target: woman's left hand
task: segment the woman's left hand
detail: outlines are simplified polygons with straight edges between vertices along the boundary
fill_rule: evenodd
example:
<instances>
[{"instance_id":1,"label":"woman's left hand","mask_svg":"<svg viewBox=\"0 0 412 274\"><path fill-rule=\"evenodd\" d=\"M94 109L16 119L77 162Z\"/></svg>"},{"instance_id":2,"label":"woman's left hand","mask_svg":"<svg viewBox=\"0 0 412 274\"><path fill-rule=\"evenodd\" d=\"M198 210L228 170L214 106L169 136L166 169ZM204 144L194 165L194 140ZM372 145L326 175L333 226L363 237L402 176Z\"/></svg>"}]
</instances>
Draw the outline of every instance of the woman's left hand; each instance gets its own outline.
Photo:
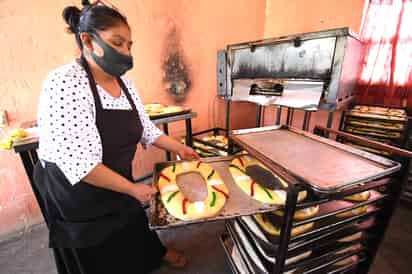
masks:
<instances>
[{"instance_id":1,"label":"woman's left hand","mask_svg":"<svg viewBox=\"0 0 412 274\"><path fill-rule=\"evenodd\" d=\"M182 160L196 160L200 158L200 156L190 147L184 145L182 148L177 151L177 153Z\"/></svg>"}]
</instances>

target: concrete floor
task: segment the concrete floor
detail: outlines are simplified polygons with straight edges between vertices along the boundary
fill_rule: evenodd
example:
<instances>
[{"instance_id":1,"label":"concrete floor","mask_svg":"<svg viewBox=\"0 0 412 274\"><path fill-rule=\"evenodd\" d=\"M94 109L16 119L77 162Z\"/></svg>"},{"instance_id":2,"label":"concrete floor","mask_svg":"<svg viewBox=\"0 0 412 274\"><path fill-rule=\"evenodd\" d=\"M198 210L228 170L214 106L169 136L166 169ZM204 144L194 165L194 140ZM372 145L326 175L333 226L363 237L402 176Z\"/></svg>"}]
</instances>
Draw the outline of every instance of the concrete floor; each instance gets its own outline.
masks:
<instances>
[{"instance_id":1,"label":"concrete floor","mask_svg":"<svg viewBox=\"0 0 412 274\"><path fill-rule=\"evenodd\" d=\"M180 228L160 233L162 240L168 245L184 251L190 261L188 266L183 270L170 269L164 266L152 274L161 274L188 273L193 274L214 273L231 273L225 260L223 251L218 241L218 235L224 230L223 222L216 222ZM0 274L57 274L50 251L47 247L47 228L43 225L39 225L21 234L0 243ZM370 273L375 274L407 274L412 273L412 264L409 260L412 253L412 210L401 206L396 213Z\"/></svg>"}]
</instances>

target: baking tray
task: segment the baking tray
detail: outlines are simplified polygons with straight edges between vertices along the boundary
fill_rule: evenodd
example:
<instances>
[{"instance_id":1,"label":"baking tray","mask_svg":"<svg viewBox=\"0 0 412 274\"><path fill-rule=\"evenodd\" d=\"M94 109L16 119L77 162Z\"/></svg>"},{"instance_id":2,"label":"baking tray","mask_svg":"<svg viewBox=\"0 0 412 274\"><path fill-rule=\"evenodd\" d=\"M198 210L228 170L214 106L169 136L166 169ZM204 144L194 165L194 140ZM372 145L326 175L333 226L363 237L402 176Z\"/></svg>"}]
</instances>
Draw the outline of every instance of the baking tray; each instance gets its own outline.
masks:
<instances>
[{"instance_id":1,"label":"baking tray","mask_svg":"<svg viewBox=\"0 0 412 274\"><path fill-rule=\"evenodd\" d=\"M400 132L387 130L374 130L376 129L369 130L365 127L359 127L346 125L344 131L349 133L351 134L360 135L368 137L374 137L391 140L391 141L398 140L402 138L404 134ZM395 135L397 136L393 135L394 136L385 135L385 132L392 132L392 134L397 134Z\"/></svg>"},{"instance_id":2,"label":"baking tray","mask_svg":"<svg viewBox=\"0 0 412 274\"><path fill-rule=\"evenodd\" d=\"M270 273L266 270L270 267L270 265L255 248L249 239L247 234L244 233L241 228L237 223L226 222L226 228L233 241L240 251L245 255L244 259L247 263L252 273Z\"/></svg>"},{"instance_id":3,"label":"baking tray","mask_svg":"<svg viewBox=\"0 0 412 274\"><path fill-rule=\"evenodd\" d=\"M251 233L249 231L247 227L238 219L233 219L226 223L236 232L239 237L243 238L242 242L243 241L249 241L248 245L253 248L256 253L258 253L261 258L265 261L272 264L276 262L275 256L277 255L277 250L269 250L260 242L255 240ZM308 256L303 257L308 250L302 252L286 258L286 263L287 265L296 263L311 257L311 255L306 255Z\"/></svg>"},{"instance_id":4,"label":"baking tray","mask_svg":"<svg viewBox=\"0 0 412 274\"><path fill-rule=\"evenodd\" d=\"M335 201L330 203L321 205L319 212L317 217L311 218L314 219L319 218L319 220L315 221L312 229L302 234L292 237L289 246L290 249L294 249L298 246L304 246L304 242L309 240L316 242L317 238L321 239L327 236L329 232L336 233L353 225L357 222L369 217L372 214L377 211L376 207L370 205L366 212L352 217L344 218L339 218L333 215L321 219L318 217L325 213L330 214L343 206L347 207L346 202ZM269 252L271 250L277 250L278 248L280 237L272 235L263 230L253 217L254 216L247 216L240 218L240 221L249 231L252 234L256 241L259 241L262 247ZM272 223L280 225L282 221L282 218L271 214L267 214L267 218L270 219ZM307 220L294 223L300 225L314 221ZM371 202L373 202L375 198L371 198Z\"/></svg>"},{"instance_id":5,"label":"baking tray","mask_svg":"<svg viewBox=\"0 0 412 274\"><path fill-rule=\"evenodd\" d=\"M274 126L270 127L266 127L232 131L230 135L232 139L269 168L276 173L283 176L288 182L293 184L304 183L316 192L327 194L333 193L358 184L368 182L391 174L399 170L401 165L394 161L324 138L315 135L292 127L284 126Z\"/></svg>"},{"instance_id":6,"label":"baking tray","mask_svg":"<svg viewBox=\"0 0 412 274\"><path fill-rule=\"evenodd\" d=\"M356 111L357 110L352 110L347 112L347 115L356 118L361 119L365 119L381 121L389 121L397 123L406 122L408 118L406 117L408 116L400 116L380 114L364 112Z\"/></svg>"},{"instance_id":7,"label":"baking tray","mask_svg":"<svg viewBox=\"0 0 412 274\"><path fill-rule=\"evenodd\" d=\"M362 246L356 250L346 252L342 254L337 254L335 253L355 244L352 243L348 243L336 247L322 254L314 254L306 258L301 259L296 262L290 263L285 265L285 271L292 271L286 273L327 273L336 269L333 264L341 260L357 254L363 250ZM244 257L244 260L252 269L251 273L271 273L274 263L267 260L256 248L252 238L249 238L248 234L239 223L230 221L226 223L226 227L231 239L236 247L240 250ZM316 272L316 269L321 269L326 270L327 267L328 271L324 272Z\"/></svg>"},{"instance_id":8,"label":"baking tray","mask_svg":"<svg viewBox=\"0 0 412 274\"><path fill-rule=\"evenodd\" d=\"M238 187L234 181L229 171L228 166L233 158L237 156L231 156L229 157L214 157L201 159L202 162L210 164L219 174L229 190L229 197L224 208L219 215L210 218L187 221L179 220L168 214L161 201L159 192L156 194L150 202L149 226L153 229L164 229L191 224L228 219L241 216L267 212L277 210L283 206L264 204L251 198ZM153 184L157 183L159 176L159 174L163 168L182 161L169 161L171 162L156 163L154 169Z\"/></svg>"},{"instance_id":9,"label":"baking tray","mask_svg":"<svg viewBox=\"0 0 412 274\"><path fill-rule=\"evenodd\" d=\"M177 112L168 113L164 113L149 115L150 119L153 120L163 118L179 115L186 114L191 112L191 108L186 107L182 107L183 109L181 111Z\"/></svg>"},{"instance_id":10,"label":"baking tray","mask_svg":"<svg viewBox=\"0 0 412 274\"><path fill-rule=\"evenodd\" d=\"M232 273L237 274L246 274L251 272L248 268L244 260L241 256L239 249L231 238L227 232L223 233L220 237L220 242L223 249L226 255L227 260L229 263Z\"/></svg>"},{"instance_id":11,"label":"baking tray","mask_svg":"<svg viewBox=\"0 0 412 274\"><path fill-rule=\"evenodd\" d=\"M355 127L367 128L372 129L385 130L398 132L402 132L404 131L406 126L404 122L395 123L369 120L364 121L363 119L355 119L352 117L346 117L345 122L346 125L349 125Z\"/></svg>"},{"instance_id":12,"label":"baking tray","mask_svg":"<svg viewBox=\"0 0 412 274\"><path fill-rule=\"evenodd\" d=\"M370 196L367 201L357 202L342 200L336 200L328 202L319 206L319 210L317 214L313 217L301 221L297 221L294 223L294 227L306 224L312 222L318 222L328 218L335 218L335 215L347 212L364 206L368 206L377 203L382 200L389 196L386 194L382 194L377 191L373 190L369 190ZM277 215L276 217L280 219Z\"/></svg>"}]
</instances>

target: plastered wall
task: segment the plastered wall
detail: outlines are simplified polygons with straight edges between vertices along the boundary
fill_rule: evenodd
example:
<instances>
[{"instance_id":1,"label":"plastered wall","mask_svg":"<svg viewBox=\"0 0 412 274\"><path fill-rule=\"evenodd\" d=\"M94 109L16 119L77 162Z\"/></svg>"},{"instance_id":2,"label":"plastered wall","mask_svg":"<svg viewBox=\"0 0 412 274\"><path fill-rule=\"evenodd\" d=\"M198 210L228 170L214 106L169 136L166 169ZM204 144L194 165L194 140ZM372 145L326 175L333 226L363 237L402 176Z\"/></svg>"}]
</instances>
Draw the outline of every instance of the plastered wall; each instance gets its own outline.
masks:
<instances>
[{"instance_id":1,"label":"plastered wall","mask_svg":"<svg viewBox=\"0 0 412 274\"><path fill-rule=\"evenodd\" d=\"M264 38L269 38L281 36L344 27L348 27L358 33L362 22L362 16L365 6L365 0L313 0L309 1L305 0L266 0ZM310 130L316 125L321 125L326 126L327 118L327 113L324 111L320 111L311 115ZM274 124L276 112L274 108L269 107L265 109L264 118L264 124L269 125ZM303 112L297 111L294 116L293 122L293 126L301 127L303 122ZM338 128L339 120L341 115L338 111L334 116L333 127ZM282 123L286 123L286 109L282 113Z\"/></svg>"}]
</instances>

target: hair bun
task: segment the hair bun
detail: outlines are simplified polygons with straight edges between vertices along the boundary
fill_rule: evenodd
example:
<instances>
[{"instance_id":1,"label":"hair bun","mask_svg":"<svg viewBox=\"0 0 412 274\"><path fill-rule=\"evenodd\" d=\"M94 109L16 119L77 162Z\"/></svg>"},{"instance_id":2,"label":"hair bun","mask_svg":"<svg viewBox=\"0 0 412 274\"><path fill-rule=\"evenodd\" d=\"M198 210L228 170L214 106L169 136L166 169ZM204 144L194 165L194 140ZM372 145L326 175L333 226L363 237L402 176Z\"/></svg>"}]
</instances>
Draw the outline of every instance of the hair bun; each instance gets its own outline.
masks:
<instances>
[{"instance_id":1,"label":"hair bun","mask_svg":"<svg viewBox=\"0 0 412 274\"><path fill-rule=\"evenodd\" d=\"M76 33L77 31L80 17L81 11L80 9L74 6L68 6L70 7L66 7L63 11L63 17L68 26L68 30L72 33Z\"/></svg>"},{"instance_id":2,"label":"hair bun","mask_svg":"<svg viewBox=\"0 0 412 274\"><path fill-rule=\"evenodd\" d=\"M82 6L85 7L92 5L91 4L89 0L82 0Z\"/></svg>"}]
</instances>

